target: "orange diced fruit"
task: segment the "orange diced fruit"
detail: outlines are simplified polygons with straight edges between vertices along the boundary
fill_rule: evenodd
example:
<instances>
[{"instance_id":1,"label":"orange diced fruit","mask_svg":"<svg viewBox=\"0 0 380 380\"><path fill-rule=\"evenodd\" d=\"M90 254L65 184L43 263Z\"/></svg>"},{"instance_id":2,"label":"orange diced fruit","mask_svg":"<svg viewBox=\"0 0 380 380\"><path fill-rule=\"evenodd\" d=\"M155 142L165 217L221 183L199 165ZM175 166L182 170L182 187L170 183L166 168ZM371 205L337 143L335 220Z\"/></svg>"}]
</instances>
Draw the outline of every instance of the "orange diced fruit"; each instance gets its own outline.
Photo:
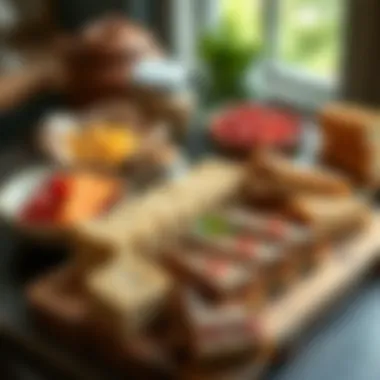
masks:
<instances>
[{"instance_id":1,"label":"orange diced fruit","mask_svg":"<svg viewBox=\"0 0 380 380\"><path fill-rule=\"evenodd\" d=\"M73 176L70 180L70 193L68 196L66 201L62 207L58 222L68 224L88 220L100 215L110 203L114 199L121 194L121 183L118 179L104 177L100 175L86 173Z\"/></svg>"}]
</instances>

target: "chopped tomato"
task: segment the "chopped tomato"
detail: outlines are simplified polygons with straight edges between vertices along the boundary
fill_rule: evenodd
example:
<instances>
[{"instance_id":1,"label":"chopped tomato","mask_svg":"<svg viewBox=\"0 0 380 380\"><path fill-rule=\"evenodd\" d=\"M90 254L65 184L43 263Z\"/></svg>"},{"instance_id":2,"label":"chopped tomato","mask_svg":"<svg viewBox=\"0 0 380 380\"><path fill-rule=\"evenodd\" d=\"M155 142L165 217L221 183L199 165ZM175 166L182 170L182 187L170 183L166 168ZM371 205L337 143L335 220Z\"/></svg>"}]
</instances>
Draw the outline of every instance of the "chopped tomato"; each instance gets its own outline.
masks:
<instances>
[{"instance_id":1,"label":"chopped tomato","mask_svg":"<svg viewBox=\"0 0 380 380\"><path fill-rule=\"evenodd\" d=\"M111 208L119 197L121 193L120 182L115 179L101 177L103 176L94 174L81 173L76 175L59 175L54 176L45 183L38 189L38 193L33 196L20 213L21 221L28 223L57 223L66 224L73 223L95 217Z\"/></svg>"},{"instance_id":2,"label":"chopped tomato","mask_svg":"<svg viewBox=\"0 0 380 380\"><path fill-rule=\"evenodd\" d=\"M254 104L249 104L230 109L220 115L215 119L211 128L214 139L223 146L249 150L258 145L266 145L283 147L291 145L296 143L299 132L299 121L297 117L288 112L273 108Z\"/></svg>"}]
</instances>

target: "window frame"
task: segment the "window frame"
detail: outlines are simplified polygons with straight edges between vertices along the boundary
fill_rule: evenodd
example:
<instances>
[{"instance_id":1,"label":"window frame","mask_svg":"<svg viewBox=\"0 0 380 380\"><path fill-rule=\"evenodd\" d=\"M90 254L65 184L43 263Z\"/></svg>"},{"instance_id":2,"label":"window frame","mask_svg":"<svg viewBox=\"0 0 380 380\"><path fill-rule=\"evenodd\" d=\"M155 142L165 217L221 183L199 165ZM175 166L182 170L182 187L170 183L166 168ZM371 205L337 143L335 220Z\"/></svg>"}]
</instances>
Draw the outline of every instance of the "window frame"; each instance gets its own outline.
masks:
<instances>
[{"instance_id":1,"label":"window frame","mask_svg":"<svg viewBox=\"0 0 380 380\"><path fill-rule=\"evenodd\" d=\"M315 109L324 103L337 97L340 85L340 78L324 78L295 67L290 64L288 65L278 60L277 55L279 45L280 5L280 0L260 0L263 2L264 46L263 83L266 89L266 96L274 100L284 101L298 107L308 109ZM343 15L342 20L342 29L344 28L345 18ZM344 42L342 36L340 41ZM340 65L341 61L336 64Z\"/></svg>"},{"instance_id":2,"label":"window frame","mask_svg":"<svg viewBox=\"0 0 380 380\"><path fill-rule=\"evenodd\" d=\"M170 5L171 39L172 49L175 57L184 65L188 68L196 67L198 63L198 58L196 52L196 43L200 32L208 28L215 26L218 22L220 11L220 0L170 0Z\"/></svg>"},{"instance_id":3,"label":"window frame","mask_svg":"<svg viewBox=\"0 0 380 380\"><path fill-rule=\"evenodd\" d=\"M272 100L284 102L300 108L313 110L322 104L336 97L339 91L340 78L329 80L295 68L291 65L287 65L277 59L276 54L278 50L278 37L280 10L280 0L262 0L263 34L264 47L262 61L258 69L258 86L264 100ZM199 30L216 26L221 10L220 0L171 0L171 16L172 43L175 57L187 67L193 67L197 65L197 58L195 53L197 33L194 33L195 27Z\"/></svg>"}]
</instances>

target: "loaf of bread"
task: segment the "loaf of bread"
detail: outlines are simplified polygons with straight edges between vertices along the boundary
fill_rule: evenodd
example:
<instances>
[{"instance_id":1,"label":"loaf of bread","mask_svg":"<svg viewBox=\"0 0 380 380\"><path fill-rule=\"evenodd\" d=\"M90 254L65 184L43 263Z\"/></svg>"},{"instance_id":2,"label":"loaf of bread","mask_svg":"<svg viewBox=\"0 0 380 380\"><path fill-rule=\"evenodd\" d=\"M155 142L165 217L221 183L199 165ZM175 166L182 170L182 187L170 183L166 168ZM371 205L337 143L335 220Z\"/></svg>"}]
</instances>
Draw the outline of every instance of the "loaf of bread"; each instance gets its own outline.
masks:
<instances>
[{"instance_id":1,"label":"loaf of bread","mask_svg":"<svg viewBox=\"0 0 380 380\"><path fill-rule=\"evenodd\" d=\"M225 299L229 297L233 297L251 288L256 281L257 277L255 274L256 270L245 266L239 263L219 257L207 253L207 249L196 247L187 248L181 247L166 249L164 260L166 264L173 272L173 273L183 281L192 283L208 295L221 299Z\"/></svg>"},{"instance_id":2,"label":"loaf of bread","mask_svg":"<svg viewBox=\"0 0 380 380\"><path fill-rule=\"evenodd\" d=\"M104 358L112 365L116 364L128 373L134 376L149 379L157 376L160 378L173 378L176 365L168 347L163 340L153 334L146 333L135 336L127 340L121 336L109 336L106 331L102 332L99 323L91 326L93 349Z\"/></svg>"},{"instance_id":3,"label":"loaf of bread","mask_svg":"<svg viewBox=\"0 0 380 380\"><path fill-rule=\"evenodd\" d=\"M360 231L367 225L370 215L368 207L362 202L354 198L344 198L338 199L329 197L303 196L292 199L289 205L289 211L291 215L299 221L310 226L315 234L316 238L331 239L333 240L337 238L350 236L350 235Z\"/></svg>"},{"instance_id":4,"label":"loaf of bread","mask_svg":"<svg viewBox=\"0 0 380 380\"><path fill-rule=\"evenodd\" d=\"M378 186L380 174L380 131L379 118L377 113L373 111L359 106L348 104L340 103L327 105L320 113L320 121L323 145L322 154L323 161L342 170L352 177L352 179L359 184L371 186Z\"/></svg>"},{"instance_id":5,"label":"loaf of bread","mask_svg":"<svg viewBox=\"0 0 380 380\"><path fill-rule=\"evenodd\" d=\"M237 229L233 232L225 232L214 230L206 224L211 224L210 218L204 217L197 223L198 225L192 229L187 237L188 240L196 244L205 248L208 252L208 256L213 255L237 262L242 262L249 266L253 267L260 263L268 263L276 260L283 255L279 244L271 241L260 239L257 235L245 232Z\"/></svg>"},{"instance_id":6,"label":"loaf of bread","mask_svg":"<svg viewBox=\"0 0 380 380\"><path fill-rule=\"evenodd\" d=\"M115 260L95 270L87 276L86 285L88 293L96 307L95 313L99 314L99 319L108 321L110 329L116 331L120 334L127 337L139 330L155 319L163 306L171 288L172 282L170 276L164 272L161 268L151 261L146 260L142 257L137 255L132 252L126 252L117 255Z\"/></svg>"},{"instance_id":7,"label":"loaf of bread","mask_svg":"<svg viewBox=\"0 0 380 380\"><path fill-rule=\"evenodd\" d=\"M272 264L267 276L271 276L275 281L268 279L270 283L288 283L289 279L292 280L295 268L296 273L313 267L322 258L321 249L316 238L313 230L307 225L291 220L284 214L255 211L240 206L225 209L220 215L224 222L231 228L240 230L242 234L258 237L255 242L255 250L256 254L252 256L260 263ZM272 251L277 252L277 259L271 262L263 260L265 256L264 252L270 252L272 246ZM288 267L293 267L293 273L286 274Z\"/></svg>"},{"instance_id":8,"label":"loaf of bread","mask_svg":"<svg viewBox=\"0 0 380 380\"><path fill-rule=\"evenodd\" d=\"M252 195L256 196L261 193L263 196L275 198L285 198L289 196L293 196L305 194L339 196L348 196L351 192L349 182L343 177L326 169L314 166L305 166L296 163L276 153L265 150L258 153L255 153L251 161L250 172L247 185Z\"/></svg>"},{"instance_id":9,"label":"loaf of bread","mask_svg":"<svg viewBox=\"0 0 380 380\"><path fill-rule=\"evenodd\" d=\"M181 291L178 297L181 312L185 322L190 346L194 357L200 360L204 361L223 356L227 356L246 351L253 351L259 341L259 337L260 333L259 326L255 318L243 303L229 302L221 304L213 304L208 302L191 289L188 288Z\"/></svg>"},{"instance_id":10,"label":"loaf of bread","mask_svg":"<svg viewBox=\"0 0 380 380\"><path fill-rule=\"evenodd\" d=\"M219 218L224 225L226 229L232 230L240 230L242 233L256 236L260 238L282 243L288 245L292 245L302 243L310 237L306 227L295 223L294 223L286 218L285 216L274 213L262 212L250 209L246 206L238 206L226 208L216 214L217 218Z\"/></svg>"},{"instance_id":11,"label":"loaf of bread","mask_svg":"<svg viewBox=\"0 0 380 380\"><path fill-rule=\"evenodd\" d=\"M188 368L185 368L181 379L186 380L243 380L260 379L270 364L270 360L273 354L268 351L261 351L259 359L254 360L254 355L245 355L226 362L226 360L219 360L207 365L198 364L191 363Z\"/></svg>"},{"instance_id":12,"label":"loaf of bread","mask_svg":"<svg viewBox=\"0 0 380 380\"><path fill-rule=\"evenodd\" d=\"M143 249L155 247L173 237L179 230L184 231L197 217L236 196L242 184L244 176L244 169L239 165L218 160L208 160L193 169L187 176L177 181L172 181L158 187L139 198L134 200L128 199L118 205L117 209L101 220L84 224L77 227L75 239L85 245L100 245L116 247L127 243Z\"/></svg>"},{"instance_id":13,"label":"loaf of bread","mask_svg":"<svg viewBox=\"0 0 380 380\"><path fill-rule=\"evenodd\" d=\"M45 326L48 326L52 332L61 337L73 339L78 343L78 338L86 339L86 327L91 314L91 306L88 300L85 296L83 289L78 282L75 266L67 265L45 275L30 283L26 290L26 297L29 305L43 322Z\"/></svg>"},{"instance_id":14,"label":"loaf of bread","mask_svg":"<svg viewBox=\"0 0 380 380\"><path fill-rule=\"evenodd\" d=\"M172 373L174 365L168 351L169 345L162 341L156 336L152 337L147 333L133 337L133 339L127 339L119 334L111 334L107 321L97 319L93 311L90 300L82 289L78 287L75 268L71 265L67 265L39 278L28 286L26 294L28 303L40 322L49 327L50 332L69 343L75 344L76 349L81 343L88 349L90 343L94 353L99 353L112 364L119 363L128 367L132 362L140 371L159 373L167 375Z\"/></svg>"}]
</instances>

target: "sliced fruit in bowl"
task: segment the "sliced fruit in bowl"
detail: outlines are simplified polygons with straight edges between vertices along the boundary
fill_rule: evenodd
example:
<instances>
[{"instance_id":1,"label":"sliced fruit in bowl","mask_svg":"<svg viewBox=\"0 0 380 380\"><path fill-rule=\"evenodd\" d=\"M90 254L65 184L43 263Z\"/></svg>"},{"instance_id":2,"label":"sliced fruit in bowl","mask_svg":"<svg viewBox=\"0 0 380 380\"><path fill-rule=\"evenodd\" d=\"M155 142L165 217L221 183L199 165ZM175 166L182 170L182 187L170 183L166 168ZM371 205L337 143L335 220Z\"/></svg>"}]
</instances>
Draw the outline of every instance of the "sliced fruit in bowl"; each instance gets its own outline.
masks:
<instances>
[{"instance_id":1,"label":"sliced fruit in bowl","mask_svg":"<svg viewBox=\"0 0 380 380\"><path fill-rule=\"evenodd\" d=\"M69 167L82 168L103 169L110 172L119 172L149 158L151 154L161 148L163 144L171 144L167 123L155 123L145 124L130 116L130 118L120 115L116 117L98 112L89 112L85 114L74 116L62 114L50 115L42 125L40 136L43 151L50 157L59 163Z\"/></svg>"},{"instance_id":2,"label":"sliced fruit in bowl","mask_svg":"<svg viewBox=\"0 0 380 380\"><path fill-rule=\"evenodd\" d=\"M63 200L63 197L57 193L52 191L52 188L46 186L38 189L38 194L32 196L31 200L27 201L25 206L21 210L19 217L19 221L23 223L48 224L53 223L56 219L58 208Z\"/></svg>"},{"instance_id":3,"label":"sliced fruit in bowl","mask_svg":"<svg viewBox=\"0 0 380 380\"><path fill-rule=\"evenodd\" d=\"M294 148L298 143L300 136L300 119L294 114L282 109L258 104L246 104L238 106L232 107L218 113L213 119L211 125L211 135L213 140L222 148L244 153L248 153L253 149L259 146L268 146L273 148L288 149Z\"/></svg>"},{"instance_id":4,"label":"sliced fruit in bowl","mask_svg":"<svg viewBox=\"0 0 380 380\"><path fill-rule=\"evenodd\" d=\"M73 173L61 173L55 174L45 180L40 186L36 188L36 192L28 199L21 209L18 218L19 222L23 224L46 225L51 225L61 227L66 227L91 219L96 218L108 211L113 202L120 198L124 189L120 180L99 174L95 173L79 172Z\"/></svg>"},{"instance_id":5,"label":"sliced fruit in bowl","mask_svg":"<svg viewBox=\"0 0 380 380\"><path fill-rule=\"evenodd\" d=\"M72 135L70 142L70 148L75 161L81 164L103 166L117 167L128 161L136 157L141 145L140 138L136 132L124 125L97 123L84 128Z\"/></svg>"},{"instance_id":6,"label":"sliced fruit in bowl","mask_svg":"<svg viewBox=\"0 0 380 380\"><path fill-rule=\"evenodd\" d=\"M26 169L12 176L0 188L0 218L18 231L30 237L42 240L55 240L67 236L75 226L83 222L96 219L105 216L123 198L127 195L128 184L118 177L100 173L83 171L71 172L58 171L54 168L37 167Z\"/></svg>"},{"instance_id":7,"label":"sliced fruit in bowl","mask_svg":"<svg viewBox=\"0 0 380 380\"><path fill-rule=\"evenodd\" d=\"M55 159L60 163L65 165L107 167L119 167L129 160L133 160L137 155L141 146L141 137L134 126L123 122L112 122L99 118L94 120L89 117L72 117L68 115L59 114L49 116L42 126L41 135L42 148L47 154Z\"/></svg>"}]
</instances>

